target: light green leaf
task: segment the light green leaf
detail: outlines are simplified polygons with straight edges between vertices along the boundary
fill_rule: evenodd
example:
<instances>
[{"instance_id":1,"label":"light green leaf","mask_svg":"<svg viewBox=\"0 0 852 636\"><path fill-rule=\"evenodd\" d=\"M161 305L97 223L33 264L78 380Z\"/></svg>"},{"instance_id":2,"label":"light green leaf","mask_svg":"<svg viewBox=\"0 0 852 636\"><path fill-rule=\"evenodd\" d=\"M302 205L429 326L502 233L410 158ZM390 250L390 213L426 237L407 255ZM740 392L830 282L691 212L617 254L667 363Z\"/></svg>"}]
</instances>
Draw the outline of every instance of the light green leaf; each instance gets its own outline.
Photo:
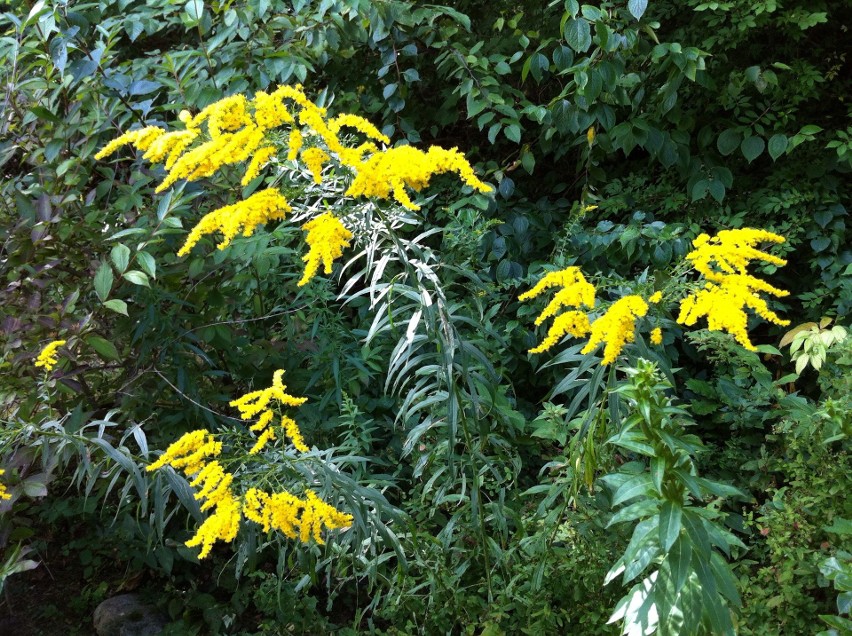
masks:
<instances>
[{"instance_id":1,"label":"light green leaf","mask_svg":"<svg viewBox=\"0 0 852 636\"><path fill-rule=\"evenodd\" d=\"M115 267L119 274L123 273L127 268L129 261L131 252L129 248L123 244L119 243L111 249L111 259Z\"/></svg>"},{"instance_id":2,"label":"light green leaf","mask_svg":"<svg viewBox=\"0 0 852 636\"><path fill-rule=\"evenodd\" d=\"M138 264L145 273L152 278L156 278L156 262L153 256L147 252L141 251L136 254Z\"/></svg>"},{"instance_id":3,"label":"light green leaf","mask_svg":"<svg viewBox=\"0 0 852 636\"><path fill-rule=\"evenodd\" d=\"M103 306L110 310L123 315L128 316L127 305L125 301L117 299L111 299L104 302Z\"/></svg>"},{"instance_id":4,"label":"light green leaf","mask_svg":"<svg viewBox=\"0 0 852 636\"><path fill-rule=\"evenodd\" d=\"M671 501L666 501L662 506L660 510L659 535L661 547L665 553L671 548L679 536L681 525L682 507Z\"/></svg>"},{"instance_id":5,"label":"light green leaf","mask_svg":"<svg viewBox=\"0 0 852 636\"><path fill-rule=\"evenodd\" d=\"M134 284L149 287L148 277L144 272L137 270L131 270L124 273L123 278Z\"/></svg>"},{"instance_id":6,"label":"light green leaf","mask_svg":"<svg viewBox=\"0 0 852 636\"><path fill-rule=\"evenodd\" d=\"M645 12L647 8L648 2L647 0L628 0L628 9L631 14L635 19L639 20Z\"/></svg>"},{"instance_id":7,"label":"light green leaf","mask_svg":"<svg viewBox=\"0 0 852 636\"><path fill-rule=\"evenodd\" d=\"M112 269L108 263L102 262L94 278L94 285L97 296L103 302L108 298L114 279Z\"/></svg>"}]
</instances>

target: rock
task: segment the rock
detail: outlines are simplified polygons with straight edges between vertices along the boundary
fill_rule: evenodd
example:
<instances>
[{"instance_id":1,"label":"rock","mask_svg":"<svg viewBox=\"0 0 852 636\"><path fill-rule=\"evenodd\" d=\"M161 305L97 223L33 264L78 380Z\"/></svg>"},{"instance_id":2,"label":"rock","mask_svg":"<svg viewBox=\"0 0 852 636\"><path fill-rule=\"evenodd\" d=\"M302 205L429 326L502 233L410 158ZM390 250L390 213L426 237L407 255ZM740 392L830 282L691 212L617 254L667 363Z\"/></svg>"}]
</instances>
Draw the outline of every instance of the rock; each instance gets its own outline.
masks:
<instances>
[{"instance_id":1,"label":"rock","mask_svg":"<svg viewBox=\"0 0 852 636\"><path fill-rule=\"evenodd\" d=\"M166 624L166 620L157 610L154 606L144 603L137 594L124 594L107 599L99 604L94 613L94 627L98 636L154 636L161 633Z\"/></svg>"}]
</instances>

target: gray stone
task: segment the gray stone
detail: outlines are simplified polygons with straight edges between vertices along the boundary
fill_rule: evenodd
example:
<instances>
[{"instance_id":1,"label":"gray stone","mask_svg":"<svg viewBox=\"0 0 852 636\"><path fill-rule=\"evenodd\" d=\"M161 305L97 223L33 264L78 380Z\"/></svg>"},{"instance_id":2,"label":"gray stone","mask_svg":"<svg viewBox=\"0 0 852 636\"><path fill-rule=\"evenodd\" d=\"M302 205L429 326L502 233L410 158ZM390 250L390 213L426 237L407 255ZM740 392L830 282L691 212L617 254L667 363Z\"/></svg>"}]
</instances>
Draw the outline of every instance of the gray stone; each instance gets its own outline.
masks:
<instances>
[{"instance_id":1,"label":"gray stone","mask_svg":"<svg viewBox=\"0 0 852 636\"><path fill-rule=\"evenodd\" d=\"M98 636L155 636L161 633L166 624L165 618L151 605L144 603L137 594L124 594L107 599L99 604L94 613L94 627Z\"/></svg>"}]
</instances>

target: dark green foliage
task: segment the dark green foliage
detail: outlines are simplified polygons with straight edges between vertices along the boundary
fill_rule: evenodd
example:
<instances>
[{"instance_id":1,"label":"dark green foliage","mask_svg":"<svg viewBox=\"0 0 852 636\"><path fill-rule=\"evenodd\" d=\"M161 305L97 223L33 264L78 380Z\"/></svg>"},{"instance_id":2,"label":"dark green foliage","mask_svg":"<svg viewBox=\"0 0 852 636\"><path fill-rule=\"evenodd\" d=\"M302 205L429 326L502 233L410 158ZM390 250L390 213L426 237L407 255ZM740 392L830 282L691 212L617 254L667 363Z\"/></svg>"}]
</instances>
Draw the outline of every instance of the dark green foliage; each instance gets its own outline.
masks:
<instances>
[{"instance_id":1,"label":"dark green foliage","mask_svg":"<svg viewBox=\"0 0 852 636\"><path fill-rule=\"evenodd\" d=\"M671 313L660 317L665 347L649 347L641 335L618 366L607 369L573 341L542 357L525 354L539 340L532 322L539 308L516 300L549 267L581 266L606 299L667 288L698 233L748 225L784 234L786 268L765 267L761 275L792 294L772 305L795 326L827 316L844 325L852 305L852 250L849 230L850 170L848 3L761 0L565 3L462 1L447 7L402 1L308 0L25 2L5 4L0 15L0 307L0 466L14 498L3 510L1 579L13 592L27 544L47 563L77 559L86 583L68 608L80 615L142 573L179 633L619 633L607 620L633 581L650 578L657 607L683 610L665 613L659 633L811 634L820 618L840 634L849 621L849 441L852 434L849 339L828 349L826 365L796 377L779 344L784 331L755 320L751 334L759 352L747 352L719 333L683 332ZM384 209L396 232L365 235L364 255L326 281L298 289L303 235L293 223L270 226L220 252L205 242L186 260L174 254L200 215L242 194L235 173L153 194L161 172L131 154L96 163L93 154L119 132L142 123L165 125L224 96L298 81L333 112L358 111L396 139L461 148L496 188L494 197L435 186L417 221ZM183 479L143 473L143 461L191 428L243 431L227 401L265 382L280 367L295 393L310 398L299 419L308 440L324 451L298 466L282 454L281 468L335 494L357 523L326 546L302 546L250 531L200 564L182 544L202 516ZM60 336L72 342L58 370L41 384L31 362L42 345ZM333 202L332 189L293 186L287 197ZM104 572L113 557L127 567L116 580ZM621 564L631 575L602 584Z\"/></svg>"}]
</instances>

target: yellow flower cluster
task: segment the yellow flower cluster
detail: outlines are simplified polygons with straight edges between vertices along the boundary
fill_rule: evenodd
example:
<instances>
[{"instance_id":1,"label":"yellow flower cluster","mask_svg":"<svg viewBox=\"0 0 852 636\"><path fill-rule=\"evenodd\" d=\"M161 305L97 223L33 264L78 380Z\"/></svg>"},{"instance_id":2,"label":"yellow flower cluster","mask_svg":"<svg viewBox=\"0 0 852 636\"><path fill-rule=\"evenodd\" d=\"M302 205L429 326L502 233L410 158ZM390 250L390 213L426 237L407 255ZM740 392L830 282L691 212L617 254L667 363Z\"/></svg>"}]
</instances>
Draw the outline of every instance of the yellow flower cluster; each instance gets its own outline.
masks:
<instances>
[{"instance_id":1,"label":"yellow flower cluster","mask_svg":"<svg viewBox=\"0 0 852 636\"><path fill-rule=\"evenodd\" d=\"M57 350L61 347L66 344L67 340L57 340L50 343L44 347L38 356L34 365L37 368L41 367L45 369L45 371L50 371L55 367L58 362Z\"/></svg>"},{"instance_id":2,"label":"yellow flower cluster","mask_svg":"<svg viewBox=\"0 0 852 636\"><path fill-rule=\"evenodd\" d=\"M589 334L589 340L582 350L583 354L593 352L599 344L605 343L603 364L607 365L615 361L625 345L635 340L635 319L647 315L648 305L642 297L637 295L626 296L613 303L604 314L592 323L583 308L593 309L595 305L595 287L586 280L579 268L573 266L562 270L548 273L530 290L519 296L519 300L524 301L537 297L552 287L561 288L534 322L538 326L549 318L556 316L543 341L528 352L541 353L553 347L566 335L580 338ZM658 291L651 297L650 301L662 299ZM656 336L656 330L652 334L652 342Z\"/></svg>"},{"instance_id":3,"label":"yellow flower cluster","mask_svg":"<svg viewBox=\"0 0 852 636\"><path fill-rule=\"evenodd\" d=\"M477 178L471 166L460 152L433 146L424 151L408 146L380 150L375 143L389 145L392 141L365 118L345 113L329 119L326 110L313 103L299 86L281 86L271 93L259 92L250 100L243 95L231 95L209 105L194 116L183 110L178 116L186 129L171 132L152 126L126 132L107 144L95 157L101 160L128 144L144 152L144 159L164 164L167 175L156 191L161 192L181 179L192 181L211 176L225 166L248 162L240 184L247 187L279 153L274 138L266 136L269 131L285 124L291 125L287 146L287 160L302 160L318 184L322 182L322 168L334 158L355 175L345 195L394 199L406 208L418 210L405 188L419 191L428 186L432 176L450 172L458 174L465 184L484 193L492 189ZM256 227L270 220L280 220L290 208L285 198L271 189L256 194L241 202L221 208L205 216L191 232L179 255L186 255L203 235L217 231L225 236L218 248L225 248L239 232L249 237ZM304 226L316 228L312 235L321 243L322 251L313 249L305 259L309 263L300 286L313 278L321 259L328 274L331 270L331 261L341 254L352 234L325 215ZM352 129L368 140L353 147L346 145L340 135L344 129ZM306 135L311 136L310 147L305 147Z\"/></svg>"},{"instance_id":4,"label":"yellow flower cluster","mask_svg":"<svg viewBox=\"0 0 852 636\"><path fill-rule=\"evenodd\" d=\"M0 482L0 500L7 500L11 499L11 495L7 491L6 485ZM0 469L0 476L5 475L5 469Z\"/></svg>"},{"instance_id":5,"label":"yellow flower cluster","mask_svg":"<svg viewBox=\"0 0 852 636\"><path fill-rule=\"evenodd\" d=\"M319 499L313 491L307 490L305 499L301 499L285 491L278 493L270 494L255 488L246 492L243 510L246 517L262 526L265 532L276 530L280 531L288 537L294 539L298 537L302 542L308 542L312 537L319 545L324 543L321 534L323 529L336 529L348 527L352 521L352 516L341 512Z\"/></svg>"},{"instance_id":6,"label":"yellow flower cluster","mask_svg":"<svg viewBox=\"0 0 852 636\"><path fill-rule=\"evenodd\" d=\"M783 326L790 324L768 308L766 301L758 294L762 292L777 297L787 296L788 292L777 288L749 274L746 269L752 261L757 260L780 266L786 265L785 260L757 249L756 245L762 242L784 243L784 237L764 230L746 228L733 230L723 230L714 237L702 234L693 241L694 250L685 256L707 281L703 289L686 297L681 303L677 323L693 326L699 318L706 317L709 329L728 332L747 350L757 350L748 338L746 308L751 309L759 316L770 322Z\"/></svg>"},{"instance_id":7,"label":"yellow flower cluster","mask_svg":"<svg viewBox=\"0 0 852 636\"><path fill-rule=\"evenodd\" d=\"M595 288L585 278L579 268L571 266L563 270L548 273L529 291L519 296L519 300L524 301L537 297L552 287L562 287L534 322L538 326L564 308L580 308L584 306L590 309L595 305ZM574 337L584 337L591 329L587 314L581 311L570 310L560 314L556 317L545 338L539 346L531 349L529 353L541 353L548 350L558 343L561 338L568 334Z\"/></svg>"},{"instance_id":8,"label":"yellow flower cluster","mask_svg":"<svg viewBox=\"0 0 852 636\"><path fill-rule=\"evenodd\" d=\"M260 414L256 423L249 429L260 434L254 447L250 450L250 454L256 454L263 448L268 441L276 439L273 428L269 426L275 416L269 402L276 402L281 406L299 407L306 402L308 398L292 396L286 393L286 385L282 384L284 370L277 370L273 376L272 386L265 389L251 392L231 402L230 405L239 409L242 420L249 420ZM282 416L280 421L285 433L291 440L295 448L302 452L308 452L308 448L295 421L290 417Z\"/></svg>"},{"instance_id":9,"label":"yellow flower cluster","mask_svg":"<svg viewBox=\"0 0 852 636\"><path fill-rule=\"evenodd\" d=\"M331 274L333 261L342 255L344 249L350 245L349 240L354 236L331 212L326 212L303 225L302 229L308 232L306 239L309 249L309 253L302 257L306 264L304 274L298 283L300 287L308 283L315 275L321 262L324 267L324 274Z\"/></svg>"},{"instance_id":10,"label":"yellow flower cluster","mask_svg":"<svg viewBox=\"0 0 852 636\"><path fill-rule=\"evenodd\" d=\"M234 491L234 474L226 471L217 458L222 452L222 442L216 441L213 435L204 430L195 430L184 435L172 444L158 460L147 467L147 471L154 471L168 465L181 470L191 479L190 486L198 490L193 497L202 502L201 511L214 510L200 526L193 537L186 543L187 547L201 547L199 558L205 558L217 541L232 542L237 535L242 517L262 525L265 531L278 530L291 538L298 538L305 543L313 539L322 544L321 530L344 528L351 524L353 516L342 513L319 499L313 491L307 490L304 500L286 491L271 494L257 488L249 488L241 498ZM274 373L272 386L247 394L229 403L240 411L243 420L260 417L250 429L261 434L250 454L256 454L268 440L274 438L270 424L275 416L270 404L275 402L283 406L301 406L307 399L288 395L283 381L283 369ZM284 415L280 423L296 448L302 451L308 451L294 420ZM4 491L0 484L0 498Z\"/></svg>"},{"instance_id":11,"label":"yellow flower cluster","mask_svg":"<svg viewBox=\"0 0 852 636\"><path fill-rule=\"evenodd\" d=\"M439 174L456 172L465 184L480 192L488 192L492 189L476 177L472 168L463 155L455 148L448 150L435 146L430 147L426 152L410 146L400 146L375 153L355 166L356 176L346 194L352 196L364 196L385 199L392 197L404 207L411 210L418 210L419 206L412 202L407 192L406 187L419 191L428 186L432 176Z\"/></svg>"},{"instance_id":12,"label":"yellow flower cluster","mask_svg":"<svg viewBox=\"0 0 852 636\"><path fill-rule=\"evenodd\" d=\"M652 330L650 336L650 340L652 344L657 345L662 344L663 336L661 328L657 327Z\"/></svg>"},{"instance_id":13,"label":"yellow flower cluster","mask_svg":"<svg viewBox=\"0 0 852 636\"><path fill-rule=\"evenodd\" d=\"M647 315L648 305L640 295L630 295L621 298L611 305L606 313L592 323L589 341L581 351L582 354L590 353L596 349L599 344L605 343L604 354L602 364L607 365L614 362L623 349L626 343L633 342L635 338L635 319Z\"/></svg>"},{"instance_id":14,"label":"yellow flower cluster","mask_svg":"<svg viewBox=\"0 0 852 636\"><path fill-rule=\"evenodd\" d=\"M202 524L191 539L186 542L187 547L202 546L198 558L206 558L217 540L229 542L235 538L239 529L240 515L240 503L232 491L233 475L225 472L218 460L208 461L208 458L219 456L222 449L222 443L215 440L212 434L204 430L196 430L185 434L170 446L158 460L147 467L146 471L153 471L168 465L181 470L189 477L195 477L189 484L194 487L201 486L201 490L194 495L197 500L206 500L201 507L202 511L213 509L213 513Z\"/></svg>"},{"instance_id":15,"label":"yellow flower cluster","mask_svg":"<svg viewBox=\"0 0 852 636\"><path fill-rule=\"evenodd\" d=\"M218 209L205 215L191 231L183 246L178 252L178 256L186 256L204 235L219 232L224 236L217 247L224 250L240 232L246 237L251 236L257 227L273 220L282 220L292 209L285 197L276 188L269 188L255 193L245 200Z\"/></svg>"}]
</instances>

